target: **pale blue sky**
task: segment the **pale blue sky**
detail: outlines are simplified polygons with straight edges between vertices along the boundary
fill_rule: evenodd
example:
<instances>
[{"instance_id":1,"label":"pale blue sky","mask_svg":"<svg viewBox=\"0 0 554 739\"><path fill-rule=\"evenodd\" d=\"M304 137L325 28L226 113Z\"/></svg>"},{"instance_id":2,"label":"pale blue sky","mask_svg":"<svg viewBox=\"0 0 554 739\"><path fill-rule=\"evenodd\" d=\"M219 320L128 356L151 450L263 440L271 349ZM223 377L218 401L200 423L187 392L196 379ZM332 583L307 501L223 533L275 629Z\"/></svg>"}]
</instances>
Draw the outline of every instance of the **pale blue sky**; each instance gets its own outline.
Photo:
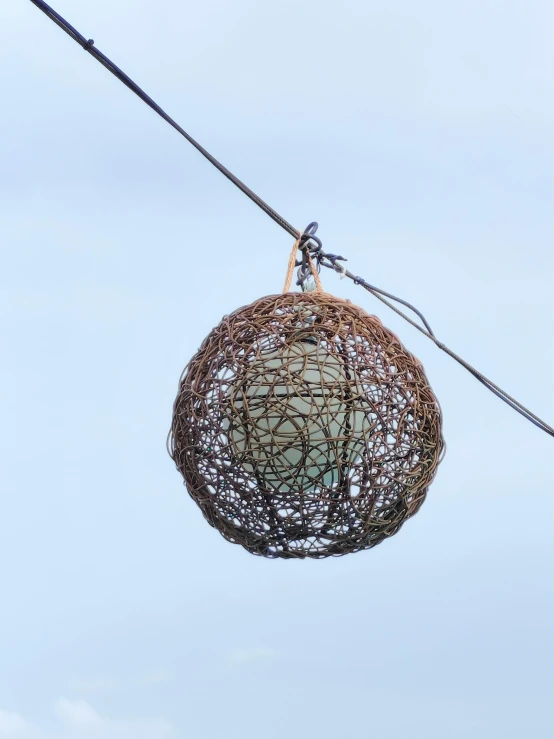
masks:
<instances>
[{"instance_id":1,"label":"pale blue sky","mask_svg":"<svg viewBox=\"0 0 554 739\"><path fill-rule=\"evenodd\" d=\"M547 739L553 728L552 462L554 442L503 405L434 346L363 290L326 272L324 287L376 313L423 362L444 412L448 452L424 507L396 537L373 550L336 560L298 562L262 561L227 543L207 525L185 491L164 446L179 374L199 343L225 312L282 288L291 240L176 134L26 0L3 0L0 12L0 257L1 410L0 617L0 738L5 739L478 739ZM186 128L297 227L317 219L326 249L348 255L350 270L420 306L441 339L553 424L553 335L554 11L549 0L376 1L206 0L202 3L56 0L55 8L119 64Z\"/></svg>"}]
</instances>

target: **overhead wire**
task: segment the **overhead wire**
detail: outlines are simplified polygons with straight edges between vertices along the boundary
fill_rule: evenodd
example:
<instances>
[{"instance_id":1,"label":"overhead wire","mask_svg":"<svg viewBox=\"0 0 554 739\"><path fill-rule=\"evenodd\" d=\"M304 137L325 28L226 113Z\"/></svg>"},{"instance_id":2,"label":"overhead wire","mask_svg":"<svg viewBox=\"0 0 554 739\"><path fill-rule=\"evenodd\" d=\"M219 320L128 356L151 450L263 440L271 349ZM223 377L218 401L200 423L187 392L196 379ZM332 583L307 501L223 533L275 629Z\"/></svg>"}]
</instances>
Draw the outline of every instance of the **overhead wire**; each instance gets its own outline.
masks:
<instances>
[{"instance_id":1,"label":"overhead wire","mask_svg":"<svg viewBox=\"0 0 554 739\"><path fill-rule=\"evenodd\" d=\"M91 55L188 141L191 145L264 212L298 242L303 257L304 266L309 259L315 259L318 265L332 269L368 291L432 341L439 348L462 366L489 390L525 418L547 434L554 437L554 429L514 398L437 339L429 324L421 312L408 302L370 284L360 277L355 275L337 262L347 260L343 257L323 252L321 240L315 234L317 230L317 223L312 223L302 231L298 230L212 155L163 110L159 105L113 62L97 48L93 39L88 39L43 0L29 0L87 52ZM392 303L403 305L416 314L423 324L422 326ZM302 287L308 272L300 273L298 282Z\"/></svg>"}]
</instances>

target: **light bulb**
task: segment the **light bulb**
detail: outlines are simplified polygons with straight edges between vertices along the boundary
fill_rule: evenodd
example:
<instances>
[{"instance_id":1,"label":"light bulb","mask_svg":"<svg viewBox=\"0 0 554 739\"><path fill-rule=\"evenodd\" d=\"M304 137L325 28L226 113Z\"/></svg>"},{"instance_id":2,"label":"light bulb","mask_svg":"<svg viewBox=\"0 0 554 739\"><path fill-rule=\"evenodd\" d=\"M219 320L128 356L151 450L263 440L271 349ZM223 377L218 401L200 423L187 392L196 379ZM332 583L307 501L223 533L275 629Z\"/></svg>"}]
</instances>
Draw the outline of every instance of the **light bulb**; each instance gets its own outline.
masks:
<instances>
[{"instance_id":1,"label":"light bulb","mask_svg":"<svg viewBox=\"0 0 554 739\"><path fill-rule=\"evenodd\" d=\"M337 485L349 464L358 458L364 447L362 428L365 413L355 409L356 399L352 397L353 387L341 355L327 350L312 336L257 355L227 391L226 416L223 426L236 463L249 475L266 488L283 492L306 492L322 486L330 488Z\"/></svg>"}]
</instances>

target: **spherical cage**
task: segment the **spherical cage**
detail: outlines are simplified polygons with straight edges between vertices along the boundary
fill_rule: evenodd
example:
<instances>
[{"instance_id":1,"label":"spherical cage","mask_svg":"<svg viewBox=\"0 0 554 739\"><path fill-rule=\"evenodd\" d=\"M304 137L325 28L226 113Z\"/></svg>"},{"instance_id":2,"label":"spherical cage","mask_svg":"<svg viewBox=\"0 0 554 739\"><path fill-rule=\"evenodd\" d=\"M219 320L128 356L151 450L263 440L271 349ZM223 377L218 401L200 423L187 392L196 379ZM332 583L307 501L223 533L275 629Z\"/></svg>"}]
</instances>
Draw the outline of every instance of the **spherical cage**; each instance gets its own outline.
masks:
<instances>
[{"instance_id":1,"label":"spherical cage","mask_svg":"<svg viewBox=\"0 0 554 739\"><path fill-rule=\"evenodd\" d=\"M226 316L204 341L183 372L175 404L168 448L192 498L196 501L208 522L228 540L259 556L288 558L319 558L368 549L396 533L404 522L421 507L444 450L440 407L428 383L422 365L378 319L346 301L322 292L284 294L265 297Z\"/></svg>"}]
</instances>

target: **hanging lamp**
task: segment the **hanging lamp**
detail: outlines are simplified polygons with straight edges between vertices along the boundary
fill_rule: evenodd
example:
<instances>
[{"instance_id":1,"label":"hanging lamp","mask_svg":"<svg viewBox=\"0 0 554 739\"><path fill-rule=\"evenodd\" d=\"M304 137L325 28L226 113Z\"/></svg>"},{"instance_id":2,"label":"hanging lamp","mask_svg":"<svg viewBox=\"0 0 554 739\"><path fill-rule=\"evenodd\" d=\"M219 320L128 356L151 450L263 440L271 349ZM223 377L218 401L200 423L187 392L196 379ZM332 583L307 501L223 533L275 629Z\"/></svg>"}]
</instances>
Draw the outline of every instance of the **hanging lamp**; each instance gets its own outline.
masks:
<instances>
[{"instance_id":1,"label":"hanging lamp","mask_svg":"<svg viewBox=\"0 0 554 739\"><path fill-rule=\"evenodd\" d=\"M289 292L290 270L284 293L264 297L225 316L206 338L181 377L169 439L169 450L190 494L210 524L227 539L254 554L277 558L322 558L371 548L397 532L406 520L420 510L444 450L440 409L420 362L404 348L398 338L378 320L350 302L323 292L312 259L308 260L317 282L315 291Z\"/></svg>"}]
</instances>

